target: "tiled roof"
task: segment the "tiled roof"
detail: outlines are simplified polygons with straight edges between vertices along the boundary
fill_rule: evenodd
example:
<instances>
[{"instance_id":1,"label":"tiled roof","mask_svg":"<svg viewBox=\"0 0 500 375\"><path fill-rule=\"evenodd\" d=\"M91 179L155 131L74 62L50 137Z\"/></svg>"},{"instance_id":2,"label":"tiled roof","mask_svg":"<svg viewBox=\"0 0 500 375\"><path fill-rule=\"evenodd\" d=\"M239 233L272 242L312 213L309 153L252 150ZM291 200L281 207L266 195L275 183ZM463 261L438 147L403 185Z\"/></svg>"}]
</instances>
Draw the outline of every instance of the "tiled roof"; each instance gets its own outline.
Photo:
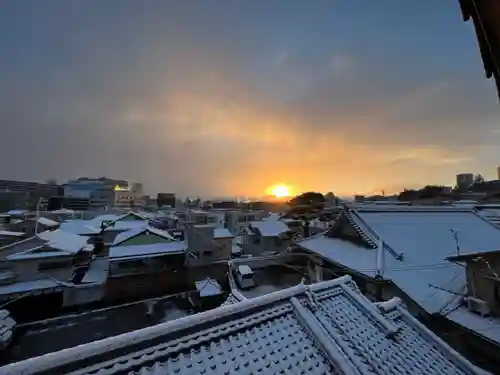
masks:
<instances>
[{"instance_id":1,"label":"tiled roof","mask_svg":"<svg viewBox=\"0 0 500 375\"><path fill-rule=\"evenodd\" d=\"M86 246L89 239L88 237L78 235L59 229L51 231L46 231L38 234L37 237L48 242L46 243L52 248L71 253L76 253L83 249Z\"/></svg>"},{"instance_id":2,"label":"tiled roof","mask_svg":"<svg viewBox=\"0 0 500 375\"><path fill-rule=\"evenodd\" d=\"M391 280L413 300L430 313L437 313L449 300L449 292L461 293L466 283L464 268L445 259L457 254L457 240L453 237L456 232L459 247L463 253L473 251L491 251L500 248L500 230L488 221L469 208L413 207L399 206L401 207L365 207L345 213L354 218L358 226L357 231L364 233L375 243L383 244L383 251L379 251L377 247L372 250L336 238L332 239L320 236L297 244L335 262L369 276L377 273L386 279Z\"/></svg>"},{"instance_id":3,"label":"tiled roof","mask_svg":"<svg viewBox=\"0 0 500 375\"><path fill-rule=\"evenodd\" d=\"M72 220L66 220L60 224L60 229L74 234L81 235L89 235L96 234L100 233L100 228L92 226L94 222L90 220L85 220L76 219Z\"/></svg>"},{"instance_id":4,"label":"tiled roof","mask_svg":"<svg viewBox=\"0 0 500 375\"><path fill-rule=\"evenodd\" d=\"M216 280L209 278L207 278L207 279L195 282L195 285L199 293L200 297L207 297L212 296L219 295L223 294L220 286Z\"/></svg>"},{"instance_id":5,"label":"tiled roof","mask_svg":"<svg viewBox=\"0 0 500 375\"><path fill-rule=\"evenodd\" d=\"M273 293L140 330L19 362L0 368L0 372L11 375L57 374L100 375L136 374L144 375L193 374L215 375L230 374L295 374L412 375L420 374L439 375L484 374L423 326L401 307L397 299L376 306L362 296L349 276L309 286L303 284Z\"/></svg>"},{"instance_id":6,"label":"tiled roof","mask_svg":"<svg viewBox=\"0 0 500 375\"><path fill-rule=\"evenodd\" d=\"M170 242L166 242L153 244L118 246L112 246L109 251L109 257L110 261L117 261L121 260L147 258L161 256L174 253L181 253L185 251L187 247L186 243L183 241L174 241Z\"/></svg>"},{"instance_id":7,"label":"tiled roof","mask_svg":"<svg viewBox=\"0 0 500 375\"><path fill-rule=\"evenodd\" d=\"M225 306L234 304L240 302L240 298L239 300L233 293L231 293L224 302L223 302L221 306Z\"/></svg>"}]
</instances>

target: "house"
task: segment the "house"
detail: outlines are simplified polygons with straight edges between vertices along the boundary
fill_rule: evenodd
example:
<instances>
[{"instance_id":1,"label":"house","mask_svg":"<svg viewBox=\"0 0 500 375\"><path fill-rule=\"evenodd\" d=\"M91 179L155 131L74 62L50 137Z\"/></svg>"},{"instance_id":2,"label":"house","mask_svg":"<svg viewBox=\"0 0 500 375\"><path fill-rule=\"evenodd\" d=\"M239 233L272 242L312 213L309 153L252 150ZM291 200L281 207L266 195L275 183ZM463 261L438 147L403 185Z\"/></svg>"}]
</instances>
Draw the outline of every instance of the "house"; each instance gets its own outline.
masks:
<instances>
[{"instance_id":1,"label":"house","mask_svg":"<svg viewBox=\"0 0 500 375\"><path fill-rule=\"evenodd\" d=\"M249 233L243 247L243 252L254 256L265 253L281 251L286 248L291 237L289 228L285 222L281 220L264 220L260 221L252 221L248 227Z\"/></svg>"},{"instance_id":2,"label":"house","mask_svg":"<svg viewBox=\"0 0 500 375\"><path fill-rule=\"evenodd\" d=\"M2 247L19 241L22 239L27 237L26 233L22 232L17 232L2 230L0 230L0 247Z\"/></svg>"},{"instance_id":3,"label":"house","mask_svg":"<svg viewBox=\"0 0 500 375\"><path fill-rule=\"evenodd\" d=\"M0 301L9 302L9 308L15 314L23 316L30 315L37 315L38 311L55 310L63 306L68 306L65 302L65 291L75 285L74 280L75 268L81 265L87 267L91 261L91 251L94 246L87 244L88 238L76 235L58 229L53 231L42 232L37 235L0 248Z\"/></svg>"},{"instance_id":4,"label":"house","mask_svg":"<svg viewBox=\"0 0 500 375\"><path fill-rule=\"evenodd\" d=\"M235 235L239 234L242 230L242 228L248 228L249 224L255 221L259 221L263 219L268 215L266 211L260 210L232 210L225 213L225 227L229 229Z\"/></svg>"},{"instance_id":5,"label":"house","mask_svg":"<svg viewBox=\"0 0 500 375\"><path fill-rule=\"evenodd\" d=\"M106 299L124 299L150 295L164 294L168 292L177 292L184 289L189 280L185 277L186 243L176 240L167 232L151 227L142 228L138 227L118 234L109 250L109 274L106 293Z\"/></svg>"},{"instance_id":6,"label":"house","mask_svg":"<svg viewBox=\"0 0 500 375\"><path fill-rule=\"evenodd\" d=\"M487 252L497 249L500 244L500 231L497 227L470 208L448 207L419 207L415 206L385 207L372 207L364 206L355 210L347 207L332 228L323 234L298 242L299 249L317 257L315 261L325 278L327 272L331 278L336 275L349 274L353 276L360 287L371 298L377 300L399 297L404 301L410 312L431 326L435 326L436 321L457 297L466 293L467 283L465 268L448 260L448 257L473 250Z\"/></svg>"},{"instance_id":7,"label":"house","mask_svg":"<svg viewBox=\"0 0 500 375\"><path fill-rule=\"evenodd\" d=\"M233 235L226 228L215 228L211 225L194 225L186 228L186 233L188 256L188 265L196 267L203 266L207 266L217 262L223 262L227 267L227 261L231 259L232 243Z\"/></svg>"},{"instance_id":8,"label":"house","mask_svg":"<svg viewBox=\"0 0 500 375\"><path fill-rule=\"evenodd\" d=\"M238 373L273 374L284 373L362 375L410 374L445 375L486 374L474 366L411 316L396 298L389 301L373 304L361 294L353 281L348 276L338 279L311 285L302 284L263 296L239 302L154 326L18 362L2 367L3 372L10 375L63 375L73 373L88 374L97 372L102 375L132 374L234 374Z\"/></svg>"},{"instance_id":9,"label":"house","mask_svg":"<svg viewBox=\"0 0 500 375\"><path fill-rule=\"evenodd\" d=\"M54 220L44 217L35 217L26 219L19 222L9 224L8 228L10 231L27 233L25 235L32 236L36 234L49 230L53 230L59 228L60 223Z\"/></svg>"},{"instance_id":10,"label":"house","mask_svg":"<svg viewBox=\"0 0 500 375\"><path fill-rule=\"evenodd\" d=\"M447 324L448 332L452 335L458 331L459 335L455 334L455 338L459 343L464 352L479 353L490 362L500 365L498 355L500 348L500 250L485 252L463 252L459 255L453 256L447 259L466 267L467 293L456 297L442 313L443 319L442 324Z\"/></svg>"},{"instance_id":11,"label":"house","mask_svg":"<svg viewBox=\"0 0 500 375\"><path fill-rule=\"evenodd\" d=\"M192 304L196 307L197 311L200 311L214 308L220 306L223 301L224 301L222 288L216 280L210 278L206 278L206 279L195 282L197 292L192 299Z\"/></svg>"}]
</instances>

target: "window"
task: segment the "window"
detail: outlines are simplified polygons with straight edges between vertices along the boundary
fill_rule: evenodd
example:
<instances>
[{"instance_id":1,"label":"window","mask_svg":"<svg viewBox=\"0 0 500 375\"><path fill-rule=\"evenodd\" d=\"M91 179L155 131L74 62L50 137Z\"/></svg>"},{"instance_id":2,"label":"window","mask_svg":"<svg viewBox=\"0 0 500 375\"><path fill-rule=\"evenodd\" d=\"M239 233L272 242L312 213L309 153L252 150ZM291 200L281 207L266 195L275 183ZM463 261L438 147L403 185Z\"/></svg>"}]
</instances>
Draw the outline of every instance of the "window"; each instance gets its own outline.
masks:
<instances>
[{"instance_id":1,"label":"window","mask_svg":"<svg viewBox=\"0 0 500 375\"><path fill-rule=\"evenodd\" d=\"M205 250L207 251L203 251L203 256L212 256L213 252L210 250Z\"/></svg>"},{"instance_id":2,"label":"window","mask_svg":"<svg viewBox=\"0 0 500 375\"><path fill-rule=\"evenodd\" d=\"M44 262L39 264L38 267L38 271L42 271L55 270L62 269L70 267L72 267L72 260L63 260L65 261L60 261Z\"/></svg>"}]
</instances>

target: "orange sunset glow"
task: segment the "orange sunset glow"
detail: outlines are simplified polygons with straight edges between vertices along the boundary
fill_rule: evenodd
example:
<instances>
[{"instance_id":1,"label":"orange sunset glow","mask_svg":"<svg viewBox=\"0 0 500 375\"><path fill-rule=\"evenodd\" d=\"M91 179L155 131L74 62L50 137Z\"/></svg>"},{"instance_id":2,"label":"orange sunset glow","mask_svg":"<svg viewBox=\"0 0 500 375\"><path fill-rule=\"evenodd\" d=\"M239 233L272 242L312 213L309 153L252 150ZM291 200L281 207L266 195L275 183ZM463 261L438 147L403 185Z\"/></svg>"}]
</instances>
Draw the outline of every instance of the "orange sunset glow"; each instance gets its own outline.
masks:
<instances>
[{"instance_id":1,"label":"orange sunset glow","mask_svg":"<svg viewBox=\"0 0 500 375\"><path fill-rule=\"evenodd\" d=\"M265 190L268 195L272 195L279 199L289 197L294 194L293 193L292 189L290 186L283 184L276 184Z\"/></svg>"}]
</instances>

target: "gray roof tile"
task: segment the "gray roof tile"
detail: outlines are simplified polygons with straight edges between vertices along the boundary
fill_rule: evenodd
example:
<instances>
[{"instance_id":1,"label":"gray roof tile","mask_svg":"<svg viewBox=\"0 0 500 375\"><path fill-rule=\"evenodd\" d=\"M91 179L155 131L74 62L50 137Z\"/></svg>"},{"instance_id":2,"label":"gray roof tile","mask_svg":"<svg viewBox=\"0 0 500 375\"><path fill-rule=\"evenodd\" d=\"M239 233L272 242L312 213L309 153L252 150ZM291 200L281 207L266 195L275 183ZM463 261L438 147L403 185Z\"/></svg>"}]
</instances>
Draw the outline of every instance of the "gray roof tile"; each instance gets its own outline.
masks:
<instances>
[{"instance_id":1,"label":"gray roof tile","mask_svg":"<svg viewBox=\"0 0 500 375\"><path fill-rule=\"evenodd\" d=\"M482 373L414 319L396 300L375 305L362 296L350 277L343 278L307 286L302 284L291 288L155 326L13 364L0 369L0 373L15 375L43 374L102 375L135 374L139 375L194 374L218 375L225 374L352 374L407 375L478 374Z\"/></svg>"}]
</instances>

